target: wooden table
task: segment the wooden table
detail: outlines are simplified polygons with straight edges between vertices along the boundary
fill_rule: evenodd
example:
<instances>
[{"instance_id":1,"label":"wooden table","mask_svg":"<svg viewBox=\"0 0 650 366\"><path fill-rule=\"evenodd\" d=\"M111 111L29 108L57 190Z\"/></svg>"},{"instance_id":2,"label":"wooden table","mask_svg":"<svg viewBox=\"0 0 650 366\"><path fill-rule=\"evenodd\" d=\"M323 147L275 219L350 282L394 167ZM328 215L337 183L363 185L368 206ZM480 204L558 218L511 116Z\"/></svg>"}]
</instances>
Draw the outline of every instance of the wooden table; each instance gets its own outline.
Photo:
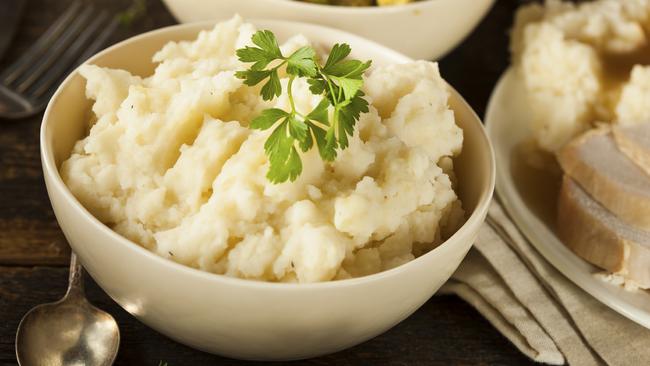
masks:
<instances>
[{"instance_id":1,"label":"wooden table","mask_svg":"<svg viewBox=\"0 0 650 366\"><path fill-rule=\"evenodd\" d=\"M21 121L0 121L0 365L16 365L14 350L14 332L22 315L34 305L55 300L62 296L66 286L69 249L56 221L47 197L41 171L38 136L41 115ZM294 363L314 365L533 365L470 306L455 296L435 296L412 316L390 331L357 347L330 356ZM496 5L474 33L457 49L441 61L442 75L463 94L479 115L483 115L488 97L497 79L508 63L507 35L518 0L498 0ZM122 341L116 365L158 365L162 359L171 366L212 364L239 365L249 364L203 353L178 344L146 327L112 301L92 280L87 278L87 290L90 301L114 315L121 327ZM0 69L17 58L66 6L67 0L28 0L23 19L14 41L0 65ZM116 36L115 41L140 32L176 23L168 11L158 0L150 0L147 18ZM126 0L95 2L116 12L130 3Z\"/></svg>"}]
</instances>

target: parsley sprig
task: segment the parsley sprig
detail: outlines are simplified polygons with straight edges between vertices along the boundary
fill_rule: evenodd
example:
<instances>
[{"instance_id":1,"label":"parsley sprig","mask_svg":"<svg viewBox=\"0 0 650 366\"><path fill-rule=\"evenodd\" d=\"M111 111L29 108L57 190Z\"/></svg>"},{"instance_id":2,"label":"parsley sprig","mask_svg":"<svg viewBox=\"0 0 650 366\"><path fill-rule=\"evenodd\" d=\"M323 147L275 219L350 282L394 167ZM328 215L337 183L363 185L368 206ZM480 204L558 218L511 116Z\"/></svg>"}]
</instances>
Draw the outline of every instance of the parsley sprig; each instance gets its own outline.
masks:
<instances>
[{"instance_id":1,"label":"parsley sprig","mask_svg":"<svg viewBox=\"0 0 650 366\"><path fill-rule=\"evenodd\" d=\"M249 69L237 72L236 76L244 81L246 85L253 86L264 82L260 94L264 100L268 101L283 94L278 71L285 66L288 77L287 94L290 104L290 111L277 108L266 109L249 123L252 129L266 130L275 126L264 146L270 165L267 177L272 183L281 183L289 180L294 181L301 173L303 168L298 149L306 153L316 144L321 158L326 161L332 161L336 158L338 149L345 149L349 146L348 136L353 136L355 125L362 113L368 112L368 104L361 89L363 85L362 75L371 66L371 61L364 62L347 58L352 49L346 44L335 44L331 50L325 64L321 65L314 49L309 46L300 48L287 57L282 54L275 36L271 31L263 30L255 33L252 37L252 42L256 47L247 46L236 51L239 61L252 64ZM306 78L310 91L315 95L323 96L320 103L307 114L300 113L296 108L292 91L295 78Z\"/></svg>"}]
</instances>

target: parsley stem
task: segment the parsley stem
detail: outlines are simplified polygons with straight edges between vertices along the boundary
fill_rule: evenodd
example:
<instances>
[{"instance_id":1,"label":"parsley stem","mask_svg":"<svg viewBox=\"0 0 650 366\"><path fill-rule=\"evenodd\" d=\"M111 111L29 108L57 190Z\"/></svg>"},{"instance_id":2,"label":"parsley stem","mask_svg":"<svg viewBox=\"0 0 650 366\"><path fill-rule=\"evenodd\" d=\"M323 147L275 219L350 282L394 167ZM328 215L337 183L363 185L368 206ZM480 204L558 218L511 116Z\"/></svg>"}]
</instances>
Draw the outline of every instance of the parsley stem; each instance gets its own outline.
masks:
<instances>
[{"instance_id":1,"label":"parsley stem","mask_svg":"<svg viewBox=\"0 0 650 366\"><path fill-rule=\"evenodd\" d=\"M337 136L338 138L338 121L339 109L339 105L337 104L334 109L334 111L331 125L334 130L333 129L334 136Z\"/></svg>"},{"instance_id":2,"label":"parsley stem","mask_svg":"<svg viewBox=\"0 0 650 366\"><path fill-rule=\"evenodd\" d=\"M287 93L290 103L292 111L293 112L290 113L295 114L297 113L294 100L292 93L292 85L295 78L296 77L292 75L289 79L287 89Z\"/></svg>"},{"instance_id":3,"label":"parsley stem","mask_svg":"<svg viewBox=\"0 0 650 366\"><path fill-rule=\"evenodd\" d=\"M321 68L317 66L317 69L319 73L323 78L327 84L333 101L334 113L333 112L331 127L334 128L334 133L336 137L337 132L338 118L339 107L340 95L336 95L332 86L332 82L328 76L323 72ZM342 89L341 87L339 91Z\"/></svg>"},{"instance_id":4,"label":"parsley stem","mask_svg":"<svg viewBox=\"0 0 650 366\"><path fill-rule=\"evenodd\" d=\"M325 75L320 67L317 67L319 73L323 78L327 84L330 91L330 96L331 94L332 98L335 98L335 94L333 89L331 80L329 79L327 75ZM339 99L335 100L333 104L338 104L338 100Z\"/></svg>"}]
</instances>

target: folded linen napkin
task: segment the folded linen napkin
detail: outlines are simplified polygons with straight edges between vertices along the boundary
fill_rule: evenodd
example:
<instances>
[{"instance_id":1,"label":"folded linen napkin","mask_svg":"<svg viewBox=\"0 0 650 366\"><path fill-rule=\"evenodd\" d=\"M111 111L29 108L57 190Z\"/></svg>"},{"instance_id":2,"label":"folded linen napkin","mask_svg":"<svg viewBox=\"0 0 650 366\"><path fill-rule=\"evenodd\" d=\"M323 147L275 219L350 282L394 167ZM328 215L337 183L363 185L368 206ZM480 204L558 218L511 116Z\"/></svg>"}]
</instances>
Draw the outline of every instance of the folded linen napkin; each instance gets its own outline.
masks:
<instances>
[{"instance_id":1,"label":"folded linen napkin","mask_svg":"<svg viewBox=\"0 0 650 366\"><path fill-rule=\"evenodd\" d=\"M493 202L488 217L480 232L474 247L452 277L439 292L456 294L472 305L522 352L535 361L557 365L566 363L573 365L650 365L650 330L631 321L602 304L568 280L540 255L517 229L498 202Z\"/></svg>"}]
</instances>

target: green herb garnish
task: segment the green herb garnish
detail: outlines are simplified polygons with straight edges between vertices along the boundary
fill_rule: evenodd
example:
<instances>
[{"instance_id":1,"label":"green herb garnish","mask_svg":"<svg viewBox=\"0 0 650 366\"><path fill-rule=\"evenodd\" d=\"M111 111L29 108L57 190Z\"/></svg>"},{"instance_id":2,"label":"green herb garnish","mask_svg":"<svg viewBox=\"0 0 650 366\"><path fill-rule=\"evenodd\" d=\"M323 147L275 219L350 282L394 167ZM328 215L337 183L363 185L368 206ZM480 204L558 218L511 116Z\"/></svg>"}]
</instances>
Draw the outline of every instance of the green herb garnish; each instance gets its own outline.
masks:
<instances>
[{"instance_id":1,"label":"green herb garnish","mask_svg":"<svg viewBox=\"0 0 650 366\"><path fill-rule=\"evenodd\" d=\"M344 149L348 147L348 137L353 135L355 125L362 113L368 112L368 102L363 98L364 94L361 90L363 83L362 75L371 66L371 61L364 62L347 58L351 51L350 46L346 44L334 44L324 65L320 64L314 49L308 46L300 48L287 57L282 54L275 35L266 29L255 33L252 37L253 47L248 46L237 50L237 55L242 62L253 63L248 70L236 72L236 76L244 81L246 85L253 86L265 81L261 89L261 95L264 100L270 100L281 95L282 88L278 74L278 70L285 65L288 76L287 92L291 110L287 111L276 108L267 109L251 121L250 128L264 130L276 126L263 146L271 164L266 178L275 183L281 183L288 180L293 181L302 173L302 162L298 151L307 152L313 147L315 142L322 159L326 161L333 161L337 155L337 149ZM306 78L312 93L323 97L319 104L307 114L302 114L296 110L292 93L292 86L295 78Z\"/></svg>"}]
</instances>

